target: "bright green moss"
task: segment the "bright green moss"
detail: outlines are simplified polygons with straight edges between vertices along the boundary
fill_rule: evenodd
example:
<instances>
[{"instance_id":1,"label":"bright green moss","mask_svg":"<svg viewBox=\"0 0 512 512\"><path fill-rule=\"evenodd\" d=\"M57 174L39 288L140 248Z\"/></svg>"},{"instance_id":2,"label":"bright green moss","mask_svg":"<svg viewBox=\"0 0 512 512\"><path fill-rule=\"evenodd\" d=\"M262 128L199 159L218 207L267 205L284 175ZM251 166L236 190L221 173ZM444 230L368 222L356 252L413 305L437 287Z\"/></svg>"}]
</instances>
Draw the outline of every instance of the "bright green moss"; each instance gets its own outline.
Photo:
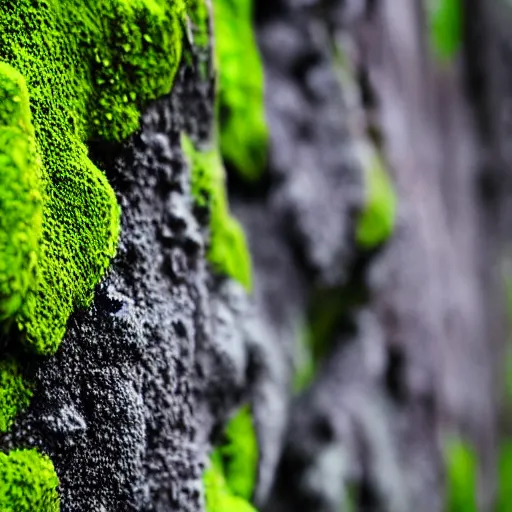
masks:
<instances>
[{"instance_id":1,"label":"bright green moss","mask_svg":"<svg viewBox=\"0 0 512 512\"><path fill-rule=\"evenodd\" d=\"M445 445L445 460L447 485L446 512L477 512L477 502L476 498L477 480L477 460L476 455L472 447L466 442L457 438L449 438Z\"/></svg>"},{"instance_id":2,"label":"bright green moss","mask_svg":"<svg viewBox=\"0 0 512 512\"><path fill-rule=\"evenodd\" d=\"M198 206L208 208L210 216L210 238L207 257L215 270L221 274L225 274L239 281L246 289L251 290L251 260L242 228L236 220L230 216L225 187L225 171L217 146L202 152L197 150L192 143L186 136L182 136L182 146L191 168L191 178L192 194Z\"/></svg>"},{"instance_id":3,"label":"bright green moss","mask_svg":"<svg viewBox=\"0 0 512 512\"><path fill-rule=\"evenodd\" d=\"M359 246L368 249L372 249L381 244L389 238L394 230L396 211L396 198L392 184L385 170L383 163L377 154L373 154L369 163L365 169L365 178L366 204L359 218L356 228L356 240Z\"/></svg>"},{"instance_id":4,"label":"bright green moss","mask_svg":"<svg viewBox=\"0 0 512 512\"><path fill-rule=\"evenodd\" d=\"M216 65L219 72L219 79L218 83L221 151L225 160L232 164L239 174L250 181L260 177L265 168L267 155L268 135L264 112L264 80L262 66L252 26L252 0L213 0Z\"/></svg>"},{"instance_id":5,"label":"bright green moss","mask_svg":"<svg viewBox=\"0 0 512 512\"><path fill-rule=\"evenodd\" d=\"M233 494L228 486L221 467L214 457L210 465L203 474L203 481L205 490L206 508L207 512L256 512L255 508L245 500Z\"/></svg>"},{"instance_id":6,"label":"bright green moss","mask_svg":"<svg viewBox=\"0 0 512 512\"><path fill-rule=\"evenodd\" d=\"M0 361L0 433L6 433L11 426L17 413L22 409L28 406L32 395L32 388L24 381L18 366L14 360L8 360Z\"/></svg>"},{"instance_id":7,"label":"bright green moss","mask_svg":"<svg viewBox=\"0 0 512 512\"><path fill-rule=\"evenodd\" d=\"M225 432L225 442L217 450L223 465L224 473L229 487L234 494L247 500L251 499L255 483L258 460L258 446L253 424L250 408L246 406L240 409L227 425Z\"/></svg>"},{"instance_id":8,"label":"bright green moss","mask_svg":"<svg viewBox=\"0 0 512 512\"><path fill-rule=\"evenodd\" d=\"M60 507L57 489L59 482L52 463L47 456L39 454L36 450L14 450L8 454L0 453L0 511L5 512L58 512Z\"/></svg>"},{"instance_id":9,"label":"bright green moss","mask_svg":"<svg viewBox=\"0 0 512 512\"><path fill-rule=\"evenodd\" d=\"M33 287L36 281L36 273L42 222L42 198L40 192L40 165L36 153L34 133L30 116L28 93L23 77L10 66L0 62L0 321L5 320L15 314L19 309L29 289Z\"/></svg>"},{"instance_id":10,"label":"bright green moss","mask_svg":"<svg viewBox=\"0 0 512 512\"><path fill-rule=\"evenodd\" d=\"M206 4L206 0L187 0L187 13L193 25L194 43L198 46L202 48L208 47L210 43L209 32L209 12Z\"/></svg>"},{"instance_id":11,"label":"bright green moss","mask_svg":"<svg viewBox=\"0 0 512 512\"><path fill-rule=\"evenodd\" d=\"M27 84L38 155L33 158L30 151L23 152L20 146L30 147L30 130L26 110L22 117L26 125L25 135L0 137L0 197L3 202L0 211L12 204L13 177L22 177L20 201L29 199L30 203L16 214L23 219L2 219L2 232L7 233L12 245L8 249L0 239L0 250L10 258L2 263L17 274L15 279L0 266L1 315L6 316L18 310L15 318L29 345L40 354L53 354L63 336L68 318L73 309L90 305L93 291L115 253L119 227L119 209L113 192L104 175L89 159L86 143L98 139L119 141L138 129L139 110L150 100L170 91L181 54L184 0L5 0L0 3L0 60L9 64L23 76ZM27 104L20 78L11 78L3 65L0 96L11 95L13 82L20 88L21 103ZM41 246L37 285L33 279L37 250L39 193L44 198ZM2 104L0 118L5 126L9 113ZM41 162L41 184L36 183L38 158ZM11 163L13 154L27 156Z\"/></svg>"},{"instance_id":12,"label":"bright green moss","mask_svg":"<svg viewBox=\"0 0 512 512\"><path fill-rule=\"evenodd\" d=\"M430 41L434 53L439 59L448 60L452 58L458 51L462 42L462 5L461 0L428 0L427 9L429 23Z\"/></svg>"},{"instance_id":13,"label":"bright green moss","mask_svg":"<svg viewBox=\"0 0 512 512\"><path fill-rule=\"evenodd\" d=\"M215 449L211 457L211 462L203 476L208 512L256 512L250 504L255 484L258 461L258 447L251 414L249 407L242 407L226 426L224 443Z\"/></svg>"},{"instance_id":14,"label":"bright green moss","mask_svg":"<svg viewBox=\"0 0 512 512\"><path fill-rule=\"evenodd\" d=\"M509 440L502 443L500 447L498 474L498 493L496 512L512 512L512 441Z\"/></svg>"}]
</instances>

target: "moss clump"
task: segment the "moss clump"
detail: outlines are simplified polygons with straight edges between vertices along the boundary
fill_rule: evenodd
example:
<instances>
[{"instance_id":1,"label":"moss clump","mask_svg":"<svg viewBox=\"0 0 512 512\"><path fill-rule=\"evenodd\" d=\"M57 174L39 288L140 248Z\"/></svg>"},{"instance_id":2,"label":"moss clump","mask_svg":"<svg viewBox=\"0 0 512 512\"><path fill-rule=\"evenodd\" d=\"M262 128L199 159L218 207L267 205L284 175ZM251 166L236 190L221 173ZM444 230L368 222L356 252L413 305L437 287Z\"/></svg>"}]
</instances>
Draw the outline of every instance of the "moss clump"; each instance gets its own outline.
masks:
<instances>
[{"instance_id":1,"label":"moss clump","mask_svg":"<svg viewBox=\"0 0 512 512\"><path fill-rule=\"evenodd\" d=\"M496 512L512 512L512 441L509 439L501 443L499 452L498 481L498 487Z\"/></svg>"},{"instance_id":2,"label":"moss clump","mask_svg":"<svg viewBox=\"0 0 512 512\"><path fill-rule=\"evenodd\" d=\"M138 129L139 109L150 100L169 91L181 56L184 0L7 0L0 3L0 61L11 64L26 80L35 132L37 156L20 150L21 144L30 149L31 128L26 124L28 112L24 110L25 131L20 127L19 137L0 137L1 170L0 184L1 212L17 207L12 196L16 176L23 177L21 188L24 198L30 198L33 204L19 211L25 220L2 218L2 233L8 233L11 246L7 248L0 243L1 256L8 255L0 270L0 292L2 296L1 314L5 317L17 311L15 318L29 346L40 354L54 353L64 333L67 320L74 308L89 305L94 287L99 281L115 252L119 228L119 209L113 192L104 175L90 160L85 143L97 139L119 141ZM8 97L16 83L26 104L26 95L17 74L15 78L3 65L0 97ZM42 232L37 284L33 278L37 251L39 194L44 198ZM11 115L12 102L1 103L0 112L2 123ZM6 166L5 155L27 155ZM40 184L36 183L38 157L41 161ZM2 272L3 268L14 269L16 278Z\"/></svg>"},{"instance_id":3,"label":"moss clump","mask_svg":"<svg viewBox=\"0 0 512 512\"><path fill-rule=\"evenodd\" d=\"M255 484L258 460L258 447L251 414L249 407L243 407L238 412L229 422L225 431L225 438L220 446L215 449L211 457L211 462L203 476L208 512L256 512L250 503Z\"/></svg>"},{"instance_id":4,"label":"moss clump","mask_svg":"<svg viewBox=\"0 0 512 512\"><path fill-rule=\"evenodd\" d=\"M358 245L366 249L371 249L381 244L389 238L393 232L395 224L396 210L396 197L390 180L384 168L383 162L377 154L373 154L369 163L365 168L365 178L366 204L358 220L356 228L356 241Z\"/></svg>"},{"instance_id":5,"label":"moss clump","mask_svg":"<svg viewBox=\"0 0 512 512\"><path fill-rule=\"evenodd\" d=\"M14 450L8 454L0 453L0 511L5 512L56 512L60 510L59 497L57 491L59 482L52 463L48 457L39 453L35 450Z\"/></svg>"},{"instance_id":6,"label":"moss clump","mask_svg":"<svg viewBox=\"0 0 512 512\"><path fill-rule=\"evenodd\" d=\"M227 483L221 467L217 461L213 458L210 465L203 474L203 481L205 490L206 508L207 512L256 512L255 508L245 500L233 494Z\"/></svg>"},{"instance_id":7,"label":"moss clump","mask_svg":"<svg viewBox=\"0 0 512 512\"><path fill-rule=\"evenodd\" d=\"M475 512L478 510L476 497L477 481L477 459L473 449L467 442L457 438L451 438L446 441L445 448L445 458L447 485L447 496L446 508L447 512Z\"/></svg>"},{"instance_id":8,"label":"moss clump","mask_svg":"<svg viewBox=\"0 0 512 512\"><path fill-rule=\"evenodd\" d=\"M427 9L429 24L429 31L431 47L436 57L442 60L449 60L457 53L460 48L462 41L462 5L461 0L428 0Z\"/></svg>"},{"instance_id":9,"label":"moss clump","mask_svg":"<svg viewBox=\"0 0 512 512\"><path fill-rule=\"evenodd\" d=\"M242 177L251 180L258 179L266 166L268 135L264 112L264 81L262 65L252 27L252 0L213 0L213 5L215 28L215 52L217 68L219 72L219 80L218 84L221 152L225 160L232 164Z\"/></svg>"},{"instance_id":10,"label":"moss clump","mask_svg":"<svg viewBox=\"0 0 512 512\"><path fill-rule=\"evenodd\" d=\"M258 446L253 424L250 408L246 406L240 409L227 425L225 432L225 441L221 446L217 448L217 453L221 462L228 485L231 490L235 495L248 500L252 498L256 476L258 460Z\"/></svg>"},{"instance_id":11,"label":"moss clump","mask_svg":"<svg viewBox=\"0 0 512 512\"><path fill-rule=\"evenodd\" d=\"M190 165L192 194L197 206L208 209L210 217L210 238L207 256L215 271L229 276L239 281L247 290L251 289L252 282L251 275L251 261L243 230L237 221L230 216L225 187L225 171L217 146L202 152L197 150L191 141L186 136L182 136L182 147Z\"/></svg>"},{"instance_id":12,"label":"moss clump","mask_svg":"<svg viewBox=\"0 0 512 512\"><path fill-rule=\"evenodd\" d=\"M28 93L23 77L10 66L0 62L0 321L7 319L19 310L28 291L35 284L42 220L42 199L40 191L40 165L36 153L34 133L31 121Z\"/></svg>"},{"instance_id":13,"label":"moss clump","mask_svg":"<svg viewBox=\"0 0 512 512\"><path fill-rule=\"evenodd\" d=\"M187 0L187 13L192 23L192 27L194 38L194 43L198 46L202 48L208 47L210 43L209 32L209 12L206 4L206 0Z\"/></svg>"},{"instance_id":14,"label":"moss clump","mask_svg":"<svg viewBox=\"0 0 512 512\"><path fill-rule=\"evenodd\" d=\"M28 406L32 395L32 388L24 381L18 366L14 360L9 359L0 362L0 433L6 433L11 426L17 413L23 408Z\"/></svg>"}]
</instances>

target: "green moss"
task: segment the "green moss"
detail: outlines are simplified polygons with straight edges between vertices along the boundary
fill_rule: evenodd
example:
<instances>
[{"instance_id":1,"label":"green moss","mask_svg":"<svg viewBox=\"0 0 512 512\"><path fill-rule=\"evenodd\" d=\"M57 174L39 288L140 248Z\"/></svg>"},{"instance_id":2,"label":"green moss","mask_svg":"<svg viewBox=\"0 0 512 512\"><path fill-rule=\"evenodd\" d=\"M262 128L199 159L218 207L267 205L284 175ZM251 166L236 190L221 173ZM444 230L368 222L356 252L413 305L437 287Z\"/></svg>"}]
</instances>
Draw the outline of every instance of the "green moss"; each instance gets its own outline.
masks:
<instances>
[{"instance_id":1,"label":"green moss","mask_svg":"<svg viewBox=\"0 0 512 512\"><path fill-rule=\"evenodd\" d=\"M30 149L31 131L24 108L25 131L19 127L20 134L0 137L0 159L7 162L8 176L2 167L0 182L1 212L18 205L11 198L14 187L11 176L22 177L20 201L29 200L27 206L18 212L19 219L2 219L2 231L8 233L11 246L5 248L5 240L0 241L0 256L8 256L0 270L1 315L5 316L17 311L15 318L30 347L42 354L54 353L64 334L67 320L74 308L90 305L93 291L115 253L119 227L119 209L113 192L104 175L89 159L86 143L98 139L119 141L138 129L139 111L148 101L170 91L181 54L184 0L7 0L0 3L0 60L9 64L24 77L28 91L36 142L36 156L20 149L23 144ZM26 105L26 92L21 79L3 65L0 96L12 95L12 87L17 86L21 92L20 103ZM39 229L38 219L39 195L44 198L42 232L37 284L34 279ZM0 120L10 125L9 102L0 106ZM29 155L14 162L13 155ZM36 171L41 160L39 185ZM15 279L4 268L13 269Z\"/></svg>"},{"instance_id":2,"label":"green moss","mask_svg":"<svg viewBox=\"0 0 512 512\"><path fill-rule=\"evenodd\" d=\"M392 184L386 172L380 157L376 153L371 156L369 164L365 168L365 178L366 204L358 220L356 227L356 241L358 245L366 249L371 249L381 244L389 238L393 232L395 223L396 211L396 198Z\"/></svg>"},{"instance_id":3,"label":"green moss","mask_svg":"<svg viewBox=\"0 0 512 512\"><path fill-rule=\"evenodd\" d=\"M301 359L294 375L294 391L300 392L311 384L316 374L317 368L329 349L348 303L347 293L342 289L338 289L316 291L308 312L307 323L303 328L299 339Z\"/></svg>"},{"instance_id":4,"label":"green moss","mask_svg":"<svg viewBox=\"0 0 512 512\"><path fill-rule=\"evenodd\" d=\"M192 29L194 37L194 43L198 46L202 48L208 47L210 43L209 32L209 12L206 4L206 0L187 0L187 13L192 23Z\"/></svg>"},{"instance_id":5,"label":"green moss","mask_svg":"<svg viewBox=\"0 0 512 512\"><path fill-rule=\"evenodd\" d=\"M203 475L207 507L208 512L256 512L250 503L255 484L258 461L258 447L251 414L249 407L243 407L238 412L229 422L225 431L225 438L222 444L215 449L211 457L210 465Z\"/></svg>"},{"instance_id":6,"label":"green moss","mask_svg":"<svg viewBox=\"0 0 512 512\"><path fill-rule=\"evenodd\" d=\"M225 171L217 146L204 151L198 151L186 136L182 136L182 146L191 168L191 178L192 194L197 205L208 209L210 216L210 238L207 256L215 271L229 276L239 281L249 291L251 287L251 260L242 228L236 220L230 216L225 187Z\"/></svg>"},{"instance_id":7,"label":"green moss","mask_svg":"<svg viewBox=\"0 0 512 512\"><path fill-rule=\"evenodd\" d=\"M42 221L42 199L40 191L40 164L36 153L34 133L29 106L28 92L23 77L10 66L0 62L0 321L10 318L19 310L28 291L35 285Z\"/></svg>"},{"instance_id":8,"label":"green moss","mask_svg":"<svg viewBox=\"0 0 512 512\"><path fill-rule=\"evenodd\" d=\"M24 381L17 363L13 360L8 360L0 361L0 433L6 433L11 426L17 413L22 409L28 406L32 395L32 388Z\"/></svg>"},{"instance_id":9,"label":"green moss","mask_svg":"<svg viewBox=\"0 0 512 512\"><path fill-rule=\"evenodd\" d=\"M228 486L221 467L213 458L211 463L204 473L203 480L205 490L206 508L207 512L256 512L255 508L245 500L233 494Z\"/></svg>"},{"instance_id":10,"label":"green moss","mask_svg":"<svg viewBox=\"0 0 512 512\"><path fill-rule=\"evenodd\" d=\"M255 180L260 177L265 168L267 155L268 135L264 111L264 80L262 66L252 26L252 0L213 0L213 5L215 28L215 52L217 68L219 72L218 92L219 96L219 110L221 134L221 151L225 160L232 164L242 177L249 180Z\"/></svg>"},{"instance_id":11,"label":"green moss","mask_svg":"<svg viewBox=\"0 0 512 512\"><path fill-rule=\"evenodd\" d=\"M496 512L512 512L512 441L509 440L502 443L500 447L498 474L498 493Z\"/></svg>"},{"instance_id":12,"label":"green moss","mask_svg":"<svg viewBox=\"0 0 512 512\"><path fill-rule=\"evenodd\" d=\"M446 508L447 512L477 512L477 507L476 493L477 485L477 458L473 449L469 443L461 439L453 437L446 441L444 454L445 458L447 486L447 499Z\"/></svg>"},{"instance_id":13,"label":"green moss","mask_svg":"<svg viewBox=\"0 0 512 512\"><path fill-rule=\"evenodd\" d=\"M60 508L57 490L59 483L52 463L47 456L39 454L36 450L14 450L8 454L0 453L0 511L5 512L57 512Z\"/></svg>"},{"instance_id":14,"label":"green moss","mask_svg":"<svg viewBox=\"0 0 512 512\"><path fill-rule=\"evenodd\" d=\"M427 9L428 16L430 41L432 49L436 57L442 60L450 60L459 51L462 41L462 5L461 0L428 0Z\"/></svg>"}]
</instances>

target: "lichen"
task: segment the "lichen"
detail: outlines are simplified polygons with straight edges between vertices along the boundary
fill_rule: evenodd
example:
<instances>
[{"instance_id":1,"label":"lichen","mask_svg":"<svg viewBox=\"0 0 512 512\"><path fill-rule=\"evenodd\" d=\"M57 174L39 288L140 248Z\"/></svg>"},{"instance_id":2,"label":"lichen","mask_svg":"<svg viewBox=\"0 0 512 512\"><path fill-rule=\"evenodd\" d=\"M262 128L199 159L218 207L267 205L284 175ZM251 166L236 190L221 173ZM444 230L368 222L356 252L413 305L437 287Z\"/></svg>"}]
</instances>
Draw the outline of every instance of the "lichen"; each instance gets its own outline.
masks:
<instances>
[{"instance_id":1,"label":"lichen","mask_svg":"<svg viewBox=\"0 0 512 512\"><path fill-rule=\"evenodd\" d=\"M5 512L57 512L60 508L59 498L57 490L59 482L52 463L48 457L39 453L35 450L14 450L7 454L0 452L0 511Z\"/></svg>"},{"instance_id":2,"label":"lichen","mask_svg":"<svg viewBox=\"0 0 512 512\"><path fill-rule=\"evenodd\" d=\"M28 406L32 395L32 386L24 380L17 363L12 359L0 361L0 433L6 433L11 426L17 413L23 408Z\"/></svg>"},{"instance_id":3,"label":"lichen","mask_svg":"<svg viewBox=\"0 0 512 512\"><path fill-rule=\"evenodd\" d=\"M207 257L216 272L227 275L239 281L247 290L251 289L252 282L251 273L251 260L244 233L239 223L230 215L225 187L225 171L217 144L205 150L196 149L189 138L182 135L182 147L191 169L191 182L192 194L198 207L208 209L209 216L210 237L208 247Z\"/></svg>"},{"instance_id":4,"label":"lichen","mask_svg":"<svg viewBox=\"0 0 512 512\"><path fill-rule=\"evenodd\" d=\"M372 249L378 246L387 240L393 232L395 226L396 210L396 196L390 179L386 172L382 161L377 153L371 152L368 157L368 163L364 166L365 176L365 186L366 196L365 205L356 225L356 241L359 246L365 249Z\"/></svg>"},{"instance_id":5,"label":"lichen","mask_svg":"<svg viewBox=\"0 0 512 512\"><path fill-rule=\"evenodd\" d=\"M260 177L265 168L267 155L268 133L264 111L264 79L262 66L252 26L252 0L213 0L216 68L218 69L218 112L220 124L220 142L222 155L244 179L253 181Z\"/></svg>"},{"instance_id":6,"label":"lichen","mask_svg":"<svg viewBox=\"0 0 512 512\"><path fill-rule=\"evenodd\" d=\"M14 269L16 279L0 271L3 317L16 312L15 319L29 346L39 354L54 353L64 333L67 320L74 308L88 306L93 291L115 253L119 227L119 209L113 192L105 176L89 158L86 143L99 139L119 141L138 129L139 110L150 100L170 91L182 51L182 27L185 11L184 0L118 0L106 1L78 0L6 0L0 4L0 60L12 66L26 80L36 141L36 157L28 156L8 166L8 176L2 166L0 218L9 224L3 232L8 233L13 245L23 240L23 249L0 246L5 267ZM14 187L10 174L25 177L19 201L32 200L32 212L28 205L17 214L26 220L4 219L5 212L16 206L11 197ZM30 146L30 131L24 109L26 131L15 139L0 137L0 155L21 154L20 145ZM19 84L21 103L27 103L22 81L4 66L1 85L1 97L9 95L13 84ZM44 199L37 283L34 278L38 236L37 206L39 194ZM2 103L0 115L3 125L10 107ZM36 183L36 164L40 158L40 184Z\"/></svg>"},{"instance_id":7,"label":"lichen","mask_svg":"<svg viewBox=\"0 0 512 512\"><path fill-rule=\"evenodd\" d=\"M210 458L210 464L203 476L207 508L208 512L255 512L254 507L250 504L255 484L258 460L258 447L251 414L250 408L246 406L241 408L229 422L225 430L225 434L222 444L215 449Z\"/></svg>"},{"instance_id":8,"label":"lichen","mask_svg":"<svg viewBox=\"0 0 512 512\"><path fill-rule=\"evenodd\" d=\"M462 43L462 5L461 0L428 0L427 5L427 9L429 29L429 37L431 46L435 56L442 61L451 60L458 51Z\"/></svg>"}]
</instances>

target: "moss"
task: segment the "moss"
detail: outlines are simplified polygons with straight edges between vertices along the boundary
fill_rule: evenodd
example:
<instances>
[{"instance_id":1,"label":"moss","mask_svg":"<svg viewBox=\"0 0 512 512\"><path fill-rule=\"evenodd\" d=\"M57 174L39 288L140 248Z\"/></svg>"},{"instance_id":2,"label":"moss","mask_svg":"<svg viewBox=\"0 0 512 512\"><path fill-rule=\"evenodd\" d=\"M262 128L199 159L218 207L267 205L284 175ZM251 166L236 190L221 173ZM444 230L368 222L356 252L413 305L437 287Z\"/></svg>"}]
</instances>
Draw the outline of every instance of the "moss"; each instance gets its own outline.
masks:
<instances>
[{"instance_id":1,"label":"moss","mask_svg":"<svg viewBox=\"0 0 512 512\"><path fill-rule=\"evenodd\" d=\"M471 445L467 442L459 438L453 437L446 441L444 452L446 469L447 489L447 497L446 508L447 512L477 512L477 507L476 493L477 485L477 460L476 455Z\"/></svg>"},{"instance_id":2,"label":"moss","mask_svg":"<svg viewBox=\"0 0 512 512\"><path fill-rule=\"evenodd\" d=\"M36 155L8 164L8 176L2 167L1 184L2 211L17 206L12 197L14 187L11 176L22 176L21 197L33 202L17 214L24 219L1 219L9 224L5 230L13 244L24 242L19 252L14 245L0 249L8 258L0 269L13 268L15 278L0 271L3 316L16 314L15 318L29 346L41 354L54 353L63 336L67 320L74 308L90 305L94 287L99 281L115 252L119 228L119 209L113 192L104 175L90 160L85 143L98 139L119 141L138 129L139 111L148 101L169 91L181 56L184 1L147 0L7 0L0 4L0 60L11 65L26 81L35 132ZM24 106L25 130L18 128L20 135L0 138L0 154L3 161L15 154L20 155L23 143L30 149L31 129L27 121L28 112ZM26 92L19 77L3 65L0 96L9 95L16 84L20 91L21 104L26 105ZM44 198L42 232L38 265L38 282L34 280L38 235L39 195ZM10 106L2 102L0 118L5 126ZM37 162L40 161L40 182L37 184Z\"/></svg>"},{"instance_id":3,"label":"moss","mask_svg":"<svg viewBox=\"0 0 512 512\"><path fill-rule=\"evenodd\" d=\"M225 430L225 437L222 444L215 449L211 457L210 465L203 475L208 512L256 512L250 503L254 489L258 462L258 446L253 424L251 412L249 407L242 407L230 421Z\"/></svg>"},{"instance_id":4,"label":"moss","mask_svg":"<svg viewBox=\"0 0 512 512\"><path fill-rule=\"evenodd\" d=\"M394 229L396 213L396 198L392 184L386 172L381 158L375 153L370 158L369 164L365 168L365 178L366 204L358 220L356 227L356 241L359 246L366 249L371 249L376 247L386 241L391 235Z\"/></svg>"},{"instance_id":5,"label":"moss","mask_svg":"<svg viewBox=\"0 0 512 512\"><path fill-rule=\"evenodd\" d=\"M57 512L60 508L57 490L59 482L51 461L46 455L42 455L35 450L14 450L7 455L0 452L0 511L5 512Z\"/></svg>"},{"instance_id":6,"label":"moss","mask_svg":"<svg viewBox=\"0 0 512 512\"><path fill-rule=\"evenodd\" d=\"M500 444L498 474L498 487L496 512L512 512L512 440L506 440Z\"/></svg>"},{"instance_id":7,"label":"moss","mask_svg":"<svg viewBox=\"0 0 512 512\"><path fill-rule=\"evenodd\" d=\"M206 508L207 512L256 512L255 508L245 500L233 494L229 488L222 470L218 462L212 459L211 463L204 473L203 480L205 490Z\"/></svg>"},{"instance_id":8,"label":"moss","mask_svg":"<svg viewBox=\"0 0 512 512\"><path fill-rule=\"evenodd\" d=\"M217 68L219 72L218 92L219 96L220 137L221 151L225 160L231 164L241 176L248 180L255 180L260 177L265 168L267 155L268 135L264 112L264 80L262 66L252 26L252 0L213 0L213 5L215 28L215 52Z\"/></svg>"},{"instance_id":9,"label":"moss","mask_svg":"<svg viewBox=\"0 0 512 512\"><path fill-rule=\"evenodd\" d=\"M430 43L435 56L442 60L451 60L460 48L462 41L462 5L461 0L428 0L427 9L429 28L429 33Z\"/></svg>"},{"instance_id":10,"label":"moss","mask_svg":"<svg viewBox=\"0 0 512 512\"><path fill-rule=\"evenodd\" d=\"M5 433L11 426L17 413L23 408L28 406L32 395L32 387L24 381L17 363L11 359L0 361L0 433Z\"/></svg>"},{"instance_id":11,"label":"moss","mask_svg":"<svg viewBox=\"0 0 512 512\"><path fill-rule=\"evenodd\" d=\"M194 43L198 46L202 48L208 47L210 43L209 30L209 12L206 4L206 0L187 0L187 13L192 23L192 27L194 38Z\"/></svg>"},{"instance_id":12,"label":"moss","mask_svg":"<svg viewBox=\"0 0 512 512\"><path fill-rule=\"evenodd\" d=\"M198 151L186 136L182 136L182 146L191 168L191 178L192 194L198 207L208 209L210 221L210 238L207 256L215 271L229 276L239 281L247 290L251 289L252 282L251 275L251 260L242 228L236 220L230 216L225 187L225 170L217 146L204 151Z\"/></svg>"},{"instance_id":13,"label":"moss","mask_svg":"<svg viewBox=\"0 0 512 512\"><path fill-rule=\"evenodd\" d=\"M10 66L0 62L0 321L10 318L19 310L28 291L35 286L42 221L42 199L40 191L40 164L36 153L34 133L29 106L28 92L23 77Z\"/></svg>"}]
</instances>

